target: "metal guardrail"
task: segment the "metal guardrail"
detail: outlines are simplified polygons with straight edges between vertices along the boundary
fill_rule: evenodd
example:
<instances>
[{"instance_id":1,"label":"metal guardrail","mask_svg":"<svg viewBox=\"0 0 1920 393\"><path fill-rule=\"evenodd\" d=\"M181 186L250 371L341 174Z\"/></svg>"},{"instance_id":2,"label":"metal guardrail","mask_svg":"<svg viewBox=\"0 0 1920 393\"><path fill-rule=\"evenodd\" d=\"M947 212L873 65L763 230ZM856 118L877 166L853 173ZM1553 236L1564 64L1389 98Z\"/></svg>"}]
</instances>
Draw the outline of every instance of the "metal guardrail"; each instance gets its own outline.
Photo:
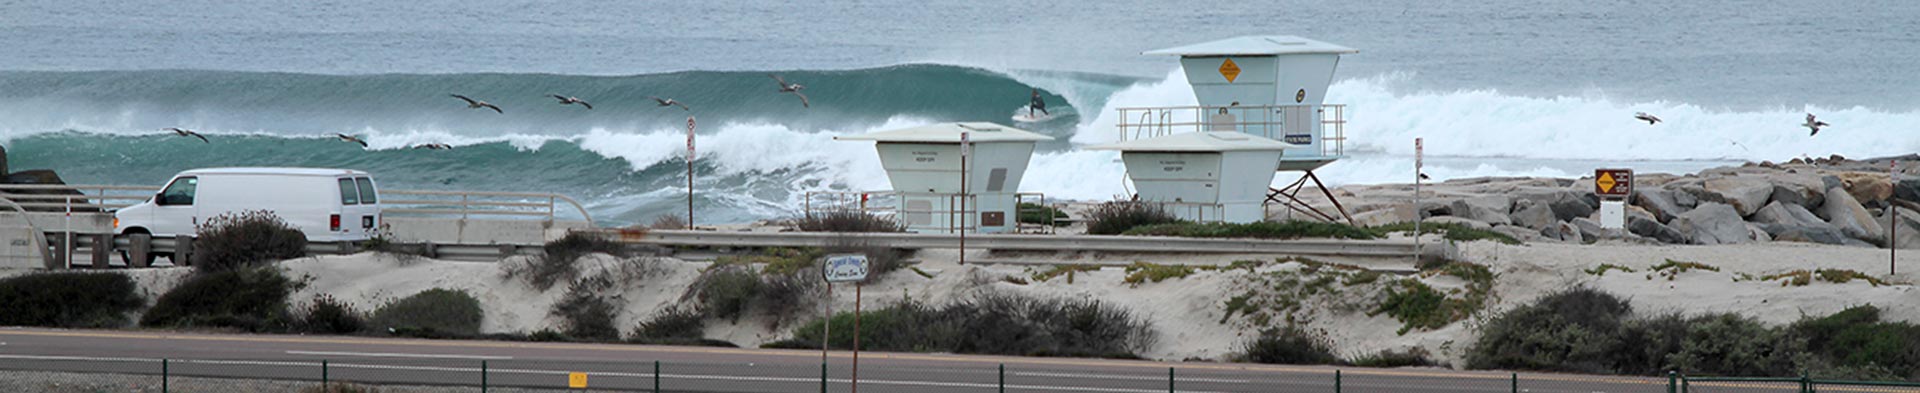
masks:
<instances>
[{"instance_id":1,"label":"metal guardrail","mask_svg":"<svg viewBox=\"0 0 1920 393\"><path fill-rule=\"evenodd\" d=\"M1310 145L1317 141L1298 137L1314 130L1306 125L1321 124L1318 158L1344 156L1344 133L1345 117L1344 104L1312 105L1225 106L1136 107L1119 108L1118 128L1120 141L1150 138L1186 132L1215 131L1235 131L1300 145ZM1227 116L1220 116L1223 110Z\"/></svg>"},{"instance_id":2,"label":"metal guardrail","mask_svg":"<svg viewBox=\"0 0 1920 393\"><path fill-rule=\"evenodd\" d=\"M919 193L892 191L809 191L803 195L803 215L810 218L817 214L845 211L853 211L888 218L911 230L956 233L962 231L977 232L978 208L981 194L962 195L958 193ZM1024 227L1018 220L1019 213L1026 211L1019 208L1021 201L1038 200L1044 205L1047 199L1043 193L1024 192L1007 194L1013 201L1015 227L1017 231L1025 232L1030 229L1040 233L1051 233L1052 221L1047 222L1045 229ZM945 207L913 208L908 205L908 199L923 199L946 198ZM917 216L932 217L947 217L943 224L918 224L912 219ZM966 208L957 208L962 197L967 199Z\"/></svg>"},{"instance_id":3,"label":"metal guardrail","mask_svg":"<svg viewBox=\"0 0 1920 393\"><path fill-rule=\"evenodd\" d=\"M1061 250L1152 253L1201 253L1205 254L1232 253L1367 257L1403 257L1416 254L1416 244L1408 240L1340 240L1318 239L1282 240L1189 238L1161 237L1076 235L1041 236L1006 234L978 234L965 237L969 248L1015 251L1056 251ZM874 246L904 249L958 248L960 239L954 234L873 233L725 232L672 230L630 231L598 230L603 236L630 243L666 246L745 247L823 247L843 242L849 235ZM1427 257L1445 258L1457 253L1453 246L1428 244L1422 252Z\"/></svg>"},{"instance_id":4,"label":"metal guardrail","mask_svg":"<svg viewBox=\"0 0 1920 393\"><path fill-rule=\"evenodd\" d=\"M384 213L395 214L459 216L464 219L473 216L502 216L541 217L550 221L555 219L563 204L570 205L590 226L594 223L591 215L579 202L565 195L550 193L408 190L384 189L379 191ZM151 198L159 188L147 186L97 185L0 185L0 198L11 199L25 209L53 211L106 211L128 207ZM63 191L75 194L33 194L20 191ZM389 199L393 196L425 197L413 199Z\"/></svg>"}]
</instances>

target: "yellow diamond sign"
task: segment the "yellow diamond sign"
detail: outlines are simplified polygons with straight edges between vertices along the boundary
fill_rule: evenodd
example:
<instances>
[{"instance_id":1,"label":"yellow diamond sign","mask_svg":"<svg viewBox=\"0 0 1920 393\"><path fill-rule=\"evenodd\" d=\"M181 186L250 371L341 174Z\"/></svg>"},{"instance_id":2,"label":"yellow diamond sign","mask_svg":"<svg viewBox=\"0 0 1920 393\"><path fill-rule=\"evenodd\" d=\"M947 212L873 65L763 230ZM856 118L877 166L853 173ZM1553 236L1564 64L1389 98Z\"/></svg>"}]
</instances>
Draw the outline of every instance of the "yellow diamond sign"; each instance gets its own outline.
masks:
<instances>
[{"instance_id":1,"label":"yellow diamond sign","mask_svg":"<svg viewBox=\"0 0 1920 393\"><path fill-rule=\"evenodd\" d=\"M1596 169L1594 179L1595 192L1604 199L1613 200L1623 200L1631 196L1633 188L1633 173L1631 169Z\"/></svg>"},{"instance_id":2,"label":"yellow diamond sign","mask_svg":"<svg viewBox=\"0 0 1920 393\"><path fill-rule=\"evenodd\" d=\"M1610 172L1602 172L1595 181L1599 193L1604 194L1612 193L1613 188L1617 183Z\"/></svg>"},{"instance_id":3,"label":"yellow diamond sign","mask_svg":"<svg viewBox=\"0 0 1920 393\"><path fill-rule=\"evenodd\" d=\"M582 372L569 372L568 384L569 388L576 389L583 389L587 387L588 375Z\"/></svg>"},{"instance_id":4,"label":"yellow diamond sign","mask_svg":"<svg viewBox=\"0 0 1920 393\"><path fill-rule=\"evenodd\" d=\"M1241 70L1230 58L1225 60L1219 69L1220 74L1230 83L1234 82Z\"/></svg>"}]
</instances>

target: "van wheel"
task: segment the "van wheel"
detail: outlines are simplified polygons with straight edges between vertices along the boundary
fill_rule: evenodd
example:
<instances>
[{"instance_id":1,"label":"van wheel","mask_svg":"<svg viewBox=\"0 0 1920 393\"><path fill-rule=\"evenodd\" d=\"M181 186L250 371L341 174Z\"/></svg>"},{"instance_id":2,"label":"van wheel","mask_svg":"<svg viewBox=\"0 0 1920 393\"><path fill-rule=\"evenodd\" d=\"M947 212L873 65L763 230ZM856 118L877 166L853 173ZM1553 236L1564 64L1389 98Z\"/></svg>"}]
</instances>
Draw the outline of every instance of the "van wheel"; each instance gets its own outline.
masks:
<instances>
[{"instance_id":1,"label":"van wheel","mask_svg":"<svg viewBox=\"0 0 1920 393\"><path fill-rule=\"evenodd\" d=\"M151 267L157 258L157 254L150 251L143 261L136 262L132 259L128 250L120 250L119 253L122 258L130 268L142 268ZM128 235L141 234L147 234L151 238L150 234L144 230L134 229L124 233Z\"/></svg>"}]
</instances>

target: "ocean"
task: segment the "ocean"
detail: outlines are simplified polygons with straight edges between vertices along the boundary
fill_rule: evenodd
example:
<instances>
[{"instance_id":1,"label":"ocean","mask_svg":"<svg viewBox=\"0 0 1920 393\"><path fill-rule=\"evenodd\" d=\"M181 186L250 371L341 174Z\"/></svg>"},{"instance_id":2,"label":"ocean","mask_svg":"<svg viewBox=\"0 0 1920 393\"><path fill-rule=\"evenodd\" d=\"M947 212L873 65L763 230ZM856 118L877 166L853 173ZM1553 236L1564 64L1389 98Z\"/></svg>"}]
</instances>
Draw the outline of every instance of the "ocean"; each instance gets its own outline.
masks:
<instances>
[{"instance_id":1,"label":"ocean","mask_svg":"<svg viewBox=\"0 0 1920 393\"><path fill-rule=\"evenodd\" d=\"M1920 87L1909 70L1920 61L1920 3L1890 1L1610 2L1492 0L1472 3L1272 1L1266 2L965 2L898 4L852 1L770 2L288 1L61 2L0 0L0 138L15 169L52 168L73 183L157 185L180 169L257 165L343 167L374 171L388 188L558 192L580 199L600 222L640 224L684 208L684 120L691 114L700 122L695 199L702 223L793 217L807 190L884 190L888 185L869 144L831 140L835 136L948 121L995 121L1054 136L1035 156L1022 189L1064 199L1102 200L1126 193L1115 154L1078 148L1116 138L1114 107L1191 104L1195 101L1173 58L1139 55L1140 51L1248 34L1293 34L1361 49L1343 58L1326 102L1349 105L1349 157L1318 173L1333 185L1412 181L1413 137L1426 138L1428 174L1438 179L1484 176L1581 176L1599 165L1678 173L1741 162L1836 154L1864 157L1920 152ZM1039 123L1012 121L1036 87L1059 114ZM769 72L808 86L811 109L775 91ZM1835 125L1813 138L1796 125L1808 111ZM499 103L506 113L466 109L450 92ZM160 132L166 126L209 133L210 145ZM548 93L581 97L596 109L557 105ZM651 96L681 99L693 110L655 107ZM330 139L334 132L362 135L369 149ZM1668 120L1651 127L1630 117L1643 110ZM449 143L454 151L411 150L418 143Z\"/></svg>"}]
</instances>

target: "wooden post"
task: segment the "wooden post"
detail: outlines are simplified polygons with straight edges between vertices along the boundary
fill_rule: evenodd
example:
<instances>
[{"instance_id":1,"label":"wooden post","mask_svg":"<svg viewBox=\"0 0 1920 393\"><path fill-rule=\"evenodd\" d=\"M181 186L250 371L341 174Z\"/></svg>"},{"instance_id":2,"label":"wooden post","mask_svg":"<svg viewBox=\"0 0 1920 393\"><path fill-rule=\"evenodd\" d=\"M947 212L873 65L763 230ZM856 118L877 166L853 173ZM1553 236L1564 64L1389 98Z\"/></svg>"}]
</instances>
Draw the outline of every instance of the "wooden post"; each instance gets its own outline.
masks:
<instances>
[{"instance_id":1,"label":"wooden post","mask_svg":"<svg viewBox=\"0 0 1920 393\"><path fill-rule=\"evenodd\" d=\"M91 256L92 264L98 269L110 268L110 257L113 247L112 234L92 234ZM131 263L126 266L131 267Z\"/></svg>"},{"instance_id":2,"label":"wooden post","mask_svg":"<svg viewBox=\"0 0 1920 393\"><path fill-rule=\"evenodd\" d=\"M192 266L191 258L193 247L194 237L187 235L175 235L175 251L172 257L174 266Z\"/></svg>"},{"instance_id":3,"label":"wooden post","mask_svg":"<svg viewBox=\"0 0 1920 393\"><path fill-rule=\"evenodd\" d=\"M151 235L143 233L136 233L129 236L129 247L127 255L129 259L127 262L130 266L138 268L145 268L150 267L151 243Z\"/></svg>"}]
</instances>

